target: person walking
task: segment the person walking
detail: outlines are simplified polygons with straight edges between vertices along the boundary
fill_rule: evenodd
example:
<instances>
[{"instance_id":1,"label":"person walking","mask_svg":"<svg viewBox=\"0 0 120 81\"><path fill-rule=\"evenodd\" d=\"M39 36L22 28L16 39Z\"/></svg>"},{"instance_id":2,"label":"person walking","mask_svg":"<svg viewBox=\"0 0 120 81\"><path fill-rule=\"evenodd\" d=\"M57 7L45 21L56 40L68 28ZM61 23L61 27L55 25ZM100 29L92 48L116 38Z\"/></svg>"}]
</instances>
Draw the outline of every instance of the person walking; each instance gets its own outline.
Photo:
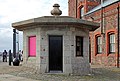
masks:
<instances>
[{"instance_id":1,"label":"person walking","mask_svg":"<svg viewBox=\"0 0 120 81\"><path fill-rule=\"evenodd\" d=\"M4 50L3 55L3 62L7 62L7 52L8 51Z\"/></svg>"}]
</instances>

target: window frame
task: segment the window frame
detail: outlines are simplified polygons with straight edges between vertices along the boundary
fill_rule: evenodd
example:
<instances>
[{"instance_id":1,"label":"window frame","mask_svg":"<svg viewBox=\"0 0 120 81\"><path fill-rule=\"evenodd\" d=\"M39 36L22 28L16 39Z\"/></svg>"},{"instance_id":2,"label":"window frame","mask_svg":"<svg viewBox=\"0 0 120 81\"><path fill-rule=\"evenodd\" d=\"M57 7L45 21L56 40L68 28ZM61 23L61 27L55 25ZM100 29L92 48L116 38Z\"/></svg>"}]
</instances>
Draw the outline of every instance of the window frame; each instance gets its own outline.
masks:
<instances>
[{"instance_id":1,"label":"window frame","mask_svg":"<svg viewBox=\"0 0 120 81\"><path fill-rule=\"evenodd\" d=\"M102 38L99 34L99 36L96 36L96 49L95 47L96 51L96 54L102 54ZM101 52L98 51L98 47L100 47L101 48ZM100 40L97 39L100 38ZM100 44L97 43L100 42Z\"/></svg>"},{"instance_id":2,"label":"window frame","mask_svg":"<svg viewBox=\"0 0 120 81\"><path fill-rule=\"evenodd\" d=\"M98 53L97 44L97 37L101 37L101 40L103 38L101 34L101 32L96 32L94 35L94 42L93 40L94 46L94 54L95 56L100 55L100 56L103 55L103 45L102 44L104 43L101 44L102 48L102 52L100 53ZM102 40L101 41L102 43Z\"/></svg>"},{"instance_id":3,"label":"window frame","mask_svg":"<svg viewBox=\"0 0 120 81\"><path fill-rule=\"evenodd\" d=\"M114 54L109 52L109 35L111 34L115 34L115 43L117 43L116 39L116 35L117 31L116 29L109 29L111 30L107 30L106 33L106 56L112 55L116 55ZM116 50L115 48L115 54L116 52L117 48ZM116 46L115 45L115 47L116 47Z\"/></svg>"},{"instance_id":4,"label":"window frame","mask_svg":"<svg viewBox=\"0 0 120 81\"><path fill-rule=\"evenodd\" d=\"M107 47L109 47L108 52L110 54L115 54L115 37L115 33L109 33L108 36L108 42L109 46ZM114 50L114 52L112 52L111 48L111 44L113 44L114 46L114 48L112 47ZM111 40L110 37L112 35L114 35L114 39ZM111 43L112 40L114 40L114 42Z\"/></svg>"},{"instance_id":5,"label":"window frame","mask_svg":"<svg viewBox=\"0 0 120 81\"><path fill-rule=\"evenodd\" d=\"M83 19L82 18L84 15L84 6L83 5L79 5L79 7L77 9L77 18ZM83 13L81 13L82 11L83 8Z\"/></svg>"},{"instance_id":6,"label":"window frame","mask_svg":"<svg viewBox=\"0 0 120 81\"><path fill-rule=\"evenodd\" d=\"M83 39L85 38L81 36L76 36L76 57L83 57ZM78 39L80 39L78 40ZM78 45L79 44L79 45ZM78 46L77 45L78 45ZM78 53L79 52L79 53Z\"/></svg>"}]
</instances>

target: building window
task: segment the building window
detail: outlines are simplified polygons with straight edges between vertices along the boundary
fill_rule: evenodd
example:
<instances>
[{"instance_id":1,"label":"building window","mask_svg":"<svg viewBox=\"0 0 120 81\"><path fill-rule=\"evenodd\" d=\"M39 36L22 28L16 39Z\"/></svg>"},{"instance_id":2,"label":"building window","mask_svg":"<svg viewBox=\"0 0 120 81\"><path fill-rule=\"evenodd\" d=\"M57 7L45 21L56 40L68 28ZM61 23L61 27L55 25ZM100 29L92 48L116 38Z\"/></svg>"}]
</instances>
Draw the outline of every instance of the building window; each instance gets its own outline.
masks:
<instances>
[{"instance_id":1,"label":"building window","mask_svg":"<svg viewBox=\"0 0 120 81\"><path fill-rule=\"evenodd\" d=\"M35 57L36 55L36 36L30 36L29 39L29 55L27 56L31 57Z\"/></svg>"},{"instance_id":2,"label":"building window","mask_svg":"<svg viewBox=\"0 0 120 81\"><path fill-rule=\"evenodd\" d=\"M78 57L79 56L83 56L83 37L79 36L76 36L76 56Z\"/></svg>"},{"instance_id":3,"label":"building window","mask_svg":"<svg viewBox=\"0 0 120 81\"><path fill-rule=\"evenodd\" d=\"M115 53L115 34L109 34L109 51L110 55L111 53Z\"/></svg>"},{"instance_id":4,"label":"building window","mask_svg":"<svg viewBox=\"0 0 120 81\"><path fill-rule=\"evenodd\" d=\"M97 49L97 54L102 54L102 37L100 36L99 35L96 39L96 43L97 47L96 45Z\"/></svg>"},{"instance_id":5,"label":"building window","mask_svg":"<svg viewBox=\"0 0 120 81\"><path fill-rule=\"evenodd\" d=\"M80 8L80 17L81 19L84 15L84 7Z\"/></svg>"}]
</instances>

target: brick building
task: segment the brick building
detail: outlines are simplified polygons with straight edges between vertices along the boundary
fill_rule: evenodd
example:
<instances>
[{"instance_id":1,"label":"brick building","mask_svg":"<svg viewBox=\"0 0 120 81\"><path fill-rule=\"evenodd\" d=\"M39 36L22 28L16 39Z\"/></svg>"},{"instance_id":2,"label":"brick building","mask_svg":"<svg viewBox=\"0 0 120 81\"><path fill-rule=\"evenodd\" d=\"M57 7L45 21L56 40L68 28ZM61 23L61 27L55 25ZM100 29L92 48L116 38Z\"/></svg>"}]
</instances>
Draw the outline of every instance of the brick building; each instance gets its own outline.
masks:
<instances>
[{"instance_id":1,"label":"brick building","mask_svg":"<svg viewBox=\"0 0 120 81\"><path fill-rule=\"evenodd\" d=\"M90 32L89 37L90 35L90 47L91 52L90 54L91 58L90 60L91 64L94 64L106 66L115 66L119 67L120 63L119 56L120 56L118 52L119 52L119 45L120 45L118 41L119 41L119 33L118 35L119 29L118 30L119 26L119 8L120 4L119 0L87 0L69 0L68 5L69 3L69 16L71 16L77 18L83 19L95 22L99 22L101 24L99 28L93 32Z\"/></svg>"}]
</instances>

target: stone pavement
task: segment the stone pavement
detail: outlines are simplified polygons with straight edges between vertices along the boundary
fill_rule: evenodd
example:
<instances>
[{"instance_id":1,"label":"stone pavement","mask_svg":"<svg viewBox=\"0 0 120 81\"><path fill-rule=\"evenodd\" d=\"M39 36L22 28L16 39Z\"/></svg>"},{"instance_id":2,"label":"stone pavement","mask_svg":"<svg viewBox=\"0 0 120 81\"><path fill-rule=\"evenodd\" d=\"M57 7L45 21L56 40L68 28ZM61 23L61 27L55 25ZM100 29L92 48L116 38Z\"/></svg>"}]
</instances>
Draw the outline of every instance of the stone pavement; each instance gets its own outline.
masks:
<instances>
[{"instance_id":1,"label":"stone pavement","mask_svg":"<svg viewBox=\"0 0 120 81\"><path fill-rule=\"evenodd\" d=\"M92 70L92 74L84 76L78 76L70 75L54 74L44 74L36 73L33 68L29 68L24 66L9 66L7 61L7 63L5 62L0 62L0 81L120 81L120 68L110 67L102 68L104 67L96 66L91 66Z\"/></svg>"},{"instance_id":2,"label":"stone pavement","mask_svg":"<svg viewBox=\"0 0 120 81\"><path fill-rule=\"evenodd\" d=\"M7 73L10 73L7 71L8 69L6 69L7 68L9 67L9 70L11 70L10 68L12 67L8 65L8 62L2 62L2 61L0 61L0 68L2 68L2 69L0 69L0 81L38 81L38 80L29 79L24 77L15 76ZM14 71L13 69L12 71ZM5 68L5 71L4 71ZM3 70L1 71L1 70ZM3 71L3 72L2 72ZM6 71L6 72L5 72ZM11 72L11 71L10 71ZM39 81L40 81L40 80Z\"/></svg>"},{"instance_id":3,"label":"stone pavement","mask_svg":"<svg viewBox=\"0 0 120 81\"><path fill-rule=\"evenodd\" d=\"M15 76L7 74L0 74L0 81L39 81L37 80L29 79L22 77Z\"/></svg>"}]
</instances>

